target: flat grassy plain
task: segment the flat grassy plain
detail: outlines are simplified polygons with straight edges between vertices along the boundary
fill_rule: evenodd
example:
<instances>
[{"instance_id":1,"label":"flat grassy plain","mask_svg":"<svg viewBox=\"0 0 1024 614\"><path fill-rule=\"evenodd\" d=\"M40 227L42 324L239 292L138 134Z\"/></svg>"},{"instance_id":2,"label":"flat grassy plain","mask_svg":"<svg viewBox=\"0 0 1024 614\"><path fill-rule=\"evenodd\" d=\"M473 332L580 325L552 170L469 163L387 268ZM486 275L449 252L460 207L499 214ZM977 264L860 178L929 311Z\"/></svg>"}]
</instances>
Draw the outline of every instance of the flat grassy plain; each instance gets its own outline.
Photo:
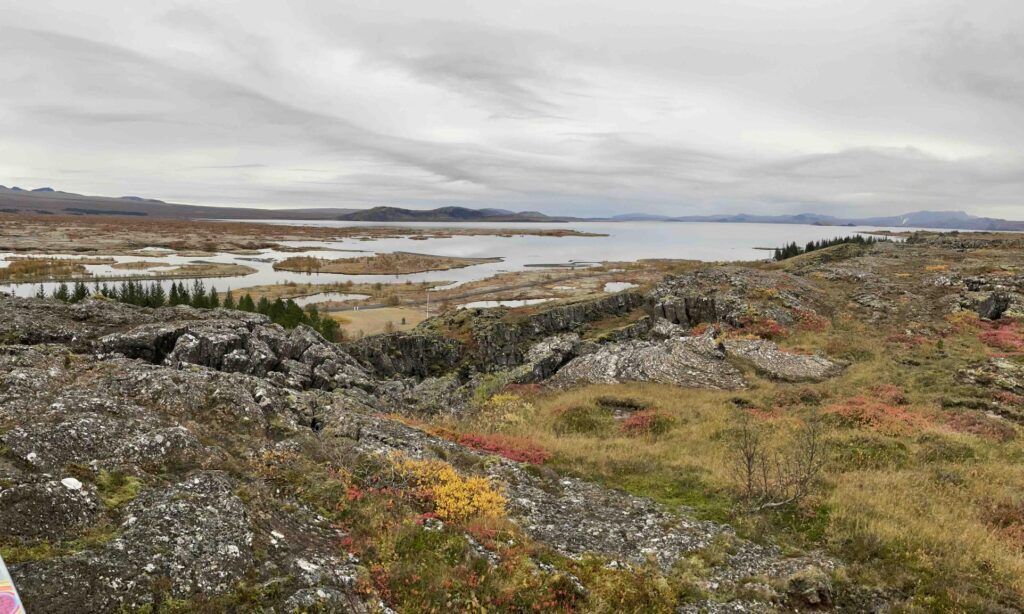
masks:
<instances>
[{"instance_id":1,"label":"flat grassy plain","mask_svg":"<svg viewBox=\"0 0 1024 614\"><path fill-rule=\"evenodd\" d=\"M366 336L390 332L410 330L429 316L427 313L417 309L397 307L382 307L384 308L365 309L326 314L338 321L346 337L352 339L356 339Z\"/></svg>"}]
</instances>

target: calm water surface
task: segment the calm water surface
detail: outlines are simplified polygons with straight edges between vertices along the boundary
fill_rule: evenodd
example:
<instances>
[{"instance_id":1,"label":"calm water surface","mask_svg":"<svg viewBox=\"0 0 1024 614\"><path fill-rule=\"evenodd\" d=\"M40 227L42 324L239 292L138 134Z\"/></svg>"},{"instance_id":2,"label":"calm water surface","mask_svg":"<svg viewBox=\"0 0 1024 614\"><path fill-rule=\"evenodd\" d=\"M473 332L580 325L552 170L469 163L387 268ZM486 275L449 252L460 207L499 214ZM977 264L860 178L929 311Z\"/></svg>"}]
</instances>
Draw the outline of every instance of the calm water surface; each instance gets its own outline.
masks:
<instances>
[{"instance_id":1,"label":"calm water surface","mask_svg":"<svg viewBox=\"0 0 1024 614\"><path fill-rule=\"evenodd\" d=\"M291 247L305 247L309 250L298 253L264 250L257 256L242 256L224 253L198 258L164 255L157 249L140 256L113 256L119 262L149 260L164 263L161 268L200 261L244 264L257 270L246 276L203 279L207 287L216 287L220 292L249 286L289 282L306 283L366 282L397 283L427 281L448 281L451 287L504 272L519 271L529 267L560 265L584 266L601 261L631 261L654 258L718 261L765 260L772 254L756 248L774 248L794 241L801 245L809 241L878 230L878 227L834 227L805 225L654 222L494 223L386 223L274 220L265 223L330 227L462 228L471 227L514 229L569 229L608 235L599 237L483 236L453 236L449 238L417 240L406 237L365 240L346 238L335 241L300 241L283 243ZM305 255L334 259L396 251L406 251L458 257L501 257L502 261L449 270L403 275L348 275L324 273L309 274L273 270L273 263L292 256ZM145 273L114 269L107 265L87 265L87 269L97 278ZM37 292L39 284L18 284L6 287L22 297ZM0 267L8 266L5 257L13 254L0 253ZM46 293L52 292L57 284L43 284ZM342 252L332 250L359 250Z\"/></svg>"}]
</instances>

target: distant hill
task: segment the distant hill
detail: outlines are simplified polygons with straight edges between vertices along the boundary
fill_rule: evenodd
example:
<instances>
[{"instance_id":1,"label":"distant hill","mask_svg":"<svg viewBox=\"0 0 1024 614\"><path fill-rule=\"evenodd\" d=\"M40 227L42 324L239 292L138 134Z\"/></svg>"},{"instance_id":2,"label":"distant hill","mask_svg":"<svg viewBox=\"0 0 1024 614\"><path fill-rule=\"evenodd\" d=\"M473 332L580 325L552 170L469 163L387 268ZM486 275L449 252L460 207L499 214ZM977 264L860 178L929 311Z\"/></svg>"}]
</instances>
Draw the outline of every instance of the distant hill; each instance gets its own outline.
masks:
<instances>
[{"instance_id":1,"label":"distant hill","mask_svg":"<svg viewBox=\"0 0 1024 614\"><path fill-rule=\"evenodd\" d=\"M312 220L335 219L354 210L350 209L303 209L283 210L229 207L198 206L172 203L135 196L113 197L90 196L54 190L53 188L23 189L19 187L5 187L0 184L0 213L22 213L52 215L104 215L188 219L279 219Z\"/></svg>"},{"instance_id":2,"label":"distant hill","mask_svg":"<svg viewBox=\"0 0 1024 614\"><path fill-rule=\"evenodd\" d=\"M873 226L973 230L1024 231L1024 221L1018 221L974 216L962 211L919 211L900 215L858 218L841 218L827 215L810 213L770 216L744 214L673 217L670 221L687 222L750 223L795 224L826 225L831 226Z\"/></svg>"},{"instance_id":3,"label":"distant hill","mask_svg":"<svg viewBox=\"0 0 1024 614\"><path fill-rule=\"evenodd\" d=\"M0 213L56 214L61 215L106 215L184 219L295 220L328 220L374 222L516 222L520 223L590 221L631 222L652 221L738 223L799 224L834 226L862 226L1001 231L1024 231L1024 221L1018 221L974 216L962 211L920 211L894 216L847 218L811 213L783 215L730 214L676 217L638 212L598 218L580 218L564 216L551 216L535 211L514 211L496 208L477 209L454 206L423 210L384 206L362 209L338 208L274 209L202 206L170 203L161 200L134 196L110 197L90 196L60 191L49 187L30 189L0 186Z\"/></svg>"},{"instance_id":4,"label":"distant hill","mask_svg":"<svg viewBox=\"0 0 1024 614\"><path fill-rule=\"evenodd\" d=\"M335 219L351 221L394 222L551 222L565 221L569 218L551 217L538 212L514 212L497 209L474 209L451 206L428 210L416 210L383 206L363 210L359 210L339 216Z\"/></svg>"},{"instance_id":5,"label":"distant hill","mask_svg":"<svg viewBox=\"0 0 1024 614\"><path fill-rule=\"evenodd\" d=\"M42 188L31 190L21 188L0 186L0 213L15 213L73 215L105 215L187 219L251 219L330 220L380 222L556 222L568 219L551 217L538 212L517 212L501 209L474 209L450 206L429 210L417 210L394 207L377 207L366 209L323 208L307 209L267 209L201 206L171 203L160 200L135 196L109 197L90 196Z\"/></svg>"}]
</instances>

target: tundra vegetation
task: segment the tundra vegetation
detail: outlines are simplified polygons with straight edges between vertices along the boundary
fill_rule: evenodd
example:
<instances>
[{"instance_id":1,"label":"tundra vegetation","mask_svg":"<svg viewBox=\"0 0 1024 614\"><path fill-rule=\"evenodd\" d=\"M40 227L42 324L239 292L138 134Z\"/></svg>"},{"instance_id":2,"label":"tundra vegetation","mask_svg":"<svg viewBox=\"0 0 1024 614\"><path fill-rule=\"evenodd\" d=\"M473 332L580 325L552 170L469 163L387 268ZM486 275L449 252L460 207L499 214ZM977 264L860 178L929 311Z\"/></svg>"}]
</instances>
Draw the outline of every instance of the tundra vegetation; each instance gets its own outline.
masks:
<instances>
[{"instance_id":1,"label":"tundra vegetation","mask_svg":"<svg viewBox=\"0 0 1024 614\"><path fill-rule=\"evenodd\" d=\"M1020 436L1024 407L1020 376L1024 362L1024 313L1012 310L995 321L980 318L971 306L924 298L971 275L1012 288L1021 281L1019 256L1004 250L971 251L968 259L953 251L909 252L904 262L870 256L871 250L836 256L809 253L786 263L806 270L836 309L828 318L799 313L793 326L755 318L723 335L768 337L799 353L821 352L849 363L840 376L817 383L782 383L746 370L750 385L743 391L686 390L650 383L590 385L559 391L534 386L502 388L467 419L438 418L429 428L448 430L454 440L487 438L515 442L511 454L526 448L550 470L593 480L737 527L742 537L787 545L795 550L821 549L848 563L833 580L838 585L872 586L899 596L900 609L907 611L1012 611L1024 604L1024 453ZM867 301L862 286L819 266L832 258L859 258L890 300L911 292L917 297L890 307ZM855 270L860 261L848 260L843 269ZM1003 365L994 373L980 365ZM874 240L854 241L870 248Z\"/></svg>"},{"instance_id":2,"label":"tundra vegetation","mask_svg":"<svg viewBox=\"0 0 1024 614\"><path fill-rule=\"evenodd\" d=\"M46 595L46 572L72 562L121 560L147 545L136 538L155 500L158 526L202 494L178 488L212 471L232 485L196 507L208 514L236 500L258 528L251 565L215 591L190 590L168 576L122 598L145 611L255 611L323 584L327 569L351 571L335 582L367 612L383 603L398 612L498 611L667 612L761 607L790 610L1011 612L1024 607L1024 447L1020 438L1024 412L1024 258L1019 238L943 235L896 244L836 245L767 264L691 266L648 291L518 309L463 310L427 320L414 330L334 346L299 327L285 333L231 320L223 311L133 309L111 301L81 301L75 305L0 298L13 316L0 321L1 363L12 365L0 383L3 453L19 496L39 486L44 467L76 477L98 500L93 516L63 537L3 536L0 549L36 599ZM167 445L138 461L132 446L109 449L85 439L89 460L75 463L51 421L31 422L44 411L76 411L75 399L91 398L103 389L104 405L88 406L87 425L133 412L153 412L195 436L204 460L165 456ZM622 362L646 356L689 358L708 369L698 378L676 373L687 386L641 380L662 370L620 369L634 380L598 384L558 379L570 366L603 350ZM640 514L626 496L655 501L707 538L689 547L654 548L646 558L615 554L615 545L650 533L668 539L669 516ZM61 326L95 325L98 353L80 349L92 333L76 328L52 345L29 330L44 309L62 313ZM192 555L188 548L167 548L159 532L153 558ZM819 563L781 576L770 571L805 559ZM586 530L610 517L623 524L614 531ZM770 565L750 574L743 562L760 556ZM245 348L255 330L260 335L256 360ZM190 305L198 294L213 308L209 293L187 288Z\"/></svg>"}]
</instances>

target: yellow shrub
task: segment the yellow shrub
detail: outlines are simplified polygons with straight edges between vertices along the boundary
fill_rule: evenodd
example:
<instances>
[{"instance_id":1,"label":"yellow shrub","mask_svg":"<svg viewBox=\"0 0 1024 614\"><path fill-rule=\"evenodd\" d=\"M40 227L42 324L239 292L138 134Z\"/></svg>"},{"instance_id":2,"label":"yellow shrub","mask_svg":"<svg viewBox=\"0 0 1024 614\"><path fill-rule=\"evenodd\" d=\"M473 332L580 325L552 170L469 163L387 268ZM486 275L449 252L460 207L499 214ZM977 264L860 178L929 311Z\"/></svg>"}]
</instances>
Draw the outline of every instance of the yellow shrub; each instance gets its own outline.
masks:
<instances>
[{"instance_id":1,"label":"yellow shrub","mask_svg":"<svg viewBox=\"0 0 1024 614\"><path fill-rule=\"evenodd\" d=\"M520 425L532 419L535 409L533 404L514 394L506 393L500 393L490 398L485 405L485 411L487 415L487 422L493 425L502 426L515 426Z\"/></svg>"},{"instance_id":2,"label":"yellow shrub","mask_svg":"<svg viewBox=\"0 0 1024 614\"><path fill-rule=\"evenodd\" d=\"M977 327L979 323L979 316L974 311L966 310L958 310L947 316L947 321L955 328L959 330L963 330Z\"/></svg>"},{"instance_id":3,"label":"yellow shrub","mask_svg":"<svg viewBox=\"0 0 1024 614\"><path fill-rule=\"evenodd\" d=\"M485 477L462 477L449 463L433 460L415 460L400 456L396 458L395 466L398 473L413 483L433 500L435 508L434 512L439 519L451 522L461 522L477 516L496 517L503 515L506 501L503 495L496 490Z\"/></svg>"}]
</instances>

